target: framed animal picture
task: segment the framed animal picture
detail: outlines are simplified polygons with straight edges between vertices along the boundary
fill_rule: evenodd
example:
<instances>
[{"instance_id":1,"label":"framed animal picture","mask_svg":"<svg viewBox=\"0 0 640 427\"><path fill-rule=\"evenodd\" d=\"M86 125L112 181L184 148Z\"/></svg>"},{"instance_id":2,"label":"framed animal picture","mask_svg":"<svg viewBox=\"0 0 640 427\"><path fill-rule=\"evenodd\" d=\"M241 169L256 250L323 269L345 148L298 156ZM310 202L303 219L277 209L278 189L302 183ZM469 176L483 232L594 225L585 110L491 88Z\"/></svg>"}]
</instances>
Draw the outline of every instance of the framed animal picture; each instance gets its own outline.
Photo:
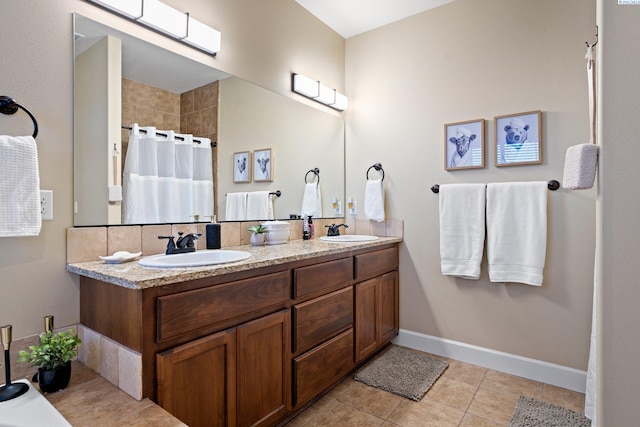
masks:
<instances>
[{"instance_id":1,"label":"framed animal picture","mask_svg":"<svg viewBox=\"0 0 640 427\"><path fill-rule=\"evenodd\" d=\"M485 122L483 118L474 120L452 123L444 125L445 147L444 146L445 160L445 170L451 171L453 170L485 168Z\"/></svg>"},{"instance_id":2,"label":"framed animal picture","mask_svg":"<svg viewBox=\"0 0 640 427\"><path fill-rule=\"evenodd\" d=\"M253 156L254 160L253 171L253 182L268 181L273 181L273 159L271 147L267 149L255 150Z\"/></svg>"},{"instance_id":3,"label":"framed animal picture","mask_svg":"<svg viewBox=\"0 0 640 427\"><path fill-rule=\"evenodd\" d=\"M542 151L543 146L542 135L542 114L540 110L494 117L495 125L495 138L496 166L500 167L507 166L541 164L543 160Z\"/></svg>"},{"instance_id":4,"label":"framed animal picture","mask_svg":"<svg viewBox=\"0 0 640 427\"><path fill-rule=\"evenodd\" d=\"M233 181L235 183L246 183L251 182L251 151L245 151L243 152L238 152L234 153L233 163L233 168L234 172Z\"/></svg>"}]
</instances>

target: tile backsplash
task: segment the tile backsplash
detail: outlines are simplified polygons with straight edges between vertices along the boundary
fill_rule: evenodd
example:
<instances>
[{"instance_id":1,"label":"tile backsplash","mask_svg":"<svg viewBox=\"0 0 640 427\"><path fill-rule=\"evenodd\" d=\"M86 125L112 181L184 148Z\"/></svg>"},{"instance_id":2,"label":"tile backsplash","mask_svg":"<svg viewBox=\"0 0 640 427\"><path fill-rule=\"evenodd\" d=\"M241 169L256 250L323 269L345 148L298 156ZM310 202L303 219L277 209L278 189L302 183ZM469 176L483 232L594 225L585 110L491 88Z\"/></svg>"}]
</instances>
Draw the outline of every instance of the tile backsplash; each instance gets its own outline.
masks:
<instances>
[{"instance_id":1,"label":"tile backsplash","mask_svg":"<svg viewBox=\"0 0 640 427\"><path fill-rule=\"evenodd\" d=\"M158 239L159 235L172 235L177 236L178 230L187 233L199 233L203 236L195 242L198 250L206 249L206 223L186 223L184 224L169 224L134 226L120 226L76 227L67 229L67 263L75 263L93 261L98 261L100 256L110 255L117 251L142 252L143 256L165 253L167 241L163 239ZM384 237L403 237L403 220L388 219L382 222L374 222L349 216L345 219L322 219L314 220L316 236L326 235L326 226L336 223L346 223L346 234L369 234ZM222 248L249 244L250 234L247 228L260 222L221 222L221 238ZM291 228L290 240L302 239L302 220L289 220Z\"/></svg>"}]
</instances>

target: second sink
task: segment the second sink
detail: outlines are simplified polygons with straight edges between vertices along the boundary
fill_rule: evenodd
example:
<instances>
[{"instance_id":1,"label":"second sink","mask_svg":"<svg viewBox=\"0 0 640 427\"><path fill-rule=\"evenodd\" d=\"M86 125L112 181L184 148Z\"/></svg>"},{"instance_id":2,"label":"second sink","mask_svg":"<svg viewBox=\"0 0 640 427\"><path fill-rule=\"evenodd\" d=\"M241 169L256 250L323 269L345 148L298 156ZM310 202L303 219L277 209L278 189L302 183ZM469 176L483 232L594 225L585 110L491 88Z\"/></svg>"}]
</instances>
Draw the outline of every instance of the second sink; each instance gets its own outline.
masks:
<instances>
[{"instance_id":1,"label":"second sink","mask_svg":"<svg viewBox=\"0 0 640 427\"><path fill-rule=\"evenodd\" d=\"M155 255L143 258L138 261L139 265L149 267L166 268L193 267L229 263L245 260L251 257L251 253L246 251L226 250L220 248L215 250L202 250L188 253L167 255L163 254L159 255Z\"/></svg>"}]
</instances>

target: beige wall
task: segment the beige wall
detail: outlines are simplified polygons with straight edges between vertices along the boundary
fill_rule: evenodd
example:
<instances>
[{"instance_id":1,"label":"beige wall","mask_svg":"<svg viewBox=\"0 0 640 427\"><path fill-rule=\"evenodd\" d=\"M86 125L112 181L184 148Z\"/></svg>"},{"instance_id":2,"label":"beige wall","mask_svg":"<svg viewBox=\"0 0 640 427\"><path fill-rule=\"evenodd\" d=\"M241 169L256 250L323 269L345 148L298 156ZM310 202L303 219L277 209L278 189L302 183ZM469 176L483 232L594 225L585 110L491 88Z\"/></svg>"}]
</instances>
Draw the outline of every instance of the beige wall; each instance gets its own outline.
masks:
<instances>
[{"instance_id":1,"label":"beige wall","mask_svg":"<svg viewBox=\"0 0 640 427\"><path fill-rule=\"evenodd\" d=\"M73 60L72 13L76 12L226 71L290 96L290 72L295 70L315 76L342 91L344 86L344 40L314 18L293 0L230 1L214 0L193 0L186 2L174 0L165 2L181 9L188 7L194 17L222 31L222 51L214 58L140 27L80 0L28 0L17 2L0 2L4 36L0 44L1 72L0 95L10 95L33 112L40 126L38 138L41 188L54 191L54 220L44 223L39 237L0 238L0 324L13 324L15 339L42 331L42 317L48 314L55 315L57 327L79 322L79 288L77 278L65 271L65 230L73 224L72 198L73 118ZM31 122L27 116L20 112L12 116L0 115L0 129L3 134L23 135L32 133Z\"/></svg>"},{"instance_id":2,"label":"beige wall","mask_svg":"<svg viewBox=\"0 0 640 427\"><path fill-rule=\"evenodd\" d=\"M600 132L601 150L599 178L600 186L598 203L600 264L597 302L598 306L598 426L625 426L638 425L638 412L637 407L640 379L640 370L637 366L640 352L639 326L640 322L640 288L637 283L640 272L639 256L640 228L640 203L637 160L640 155L640 149L635 127L640 109L640 25L640 5L619 5L613 0L598 0L600 32L601 68L601 95Z\"/></svg>"},{"instance_id":3,"label":"beige wall","mask_svg":"<svg viewBox=\"0 0 640 427\"><path fill-rule=\"evenodd\" d=\"M587 365L591 312L595 234L595 190L549 192L547 257L542 288L518 284L499 285L488 282L485 259L480 281L457 279L440 275L438 197L429 190L432 184L562 179L564 156L568 146L588 141L587 91L585 65L585 41L594 39L595 1L573 0L458 0L438 8L347 40L346 89L351 102L347 115L347 194L362 199L367 167L380 160L385 171L387 217L404 219L405 229L400 261L401 288L400 305L400 328L584 370ZM542 165L495 168L493 116L536 110L543 110L544 161ZM449 172L444 170L444 123L486 118L487 168Z\"/></svg>"}]
</instances>

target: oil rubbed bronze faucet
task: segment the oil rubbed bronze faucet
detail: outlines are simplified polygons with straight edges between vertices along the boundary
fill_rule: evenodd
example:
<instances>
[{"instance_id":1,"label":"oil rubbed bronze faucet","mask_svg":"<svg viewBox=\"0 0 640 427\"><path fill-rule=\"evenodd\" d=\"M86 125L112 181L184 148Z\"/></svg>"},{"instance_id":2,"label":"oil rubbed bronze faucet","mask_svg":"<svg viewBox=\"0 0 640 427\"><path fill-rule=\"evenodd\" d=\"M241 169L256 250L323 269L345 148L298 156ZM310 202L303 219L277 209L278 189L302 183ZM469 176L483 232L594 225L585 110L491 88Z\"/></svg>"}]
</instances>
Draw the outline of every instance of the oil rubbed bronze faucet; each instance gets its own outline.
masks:
<instances>
[{"instance_id":1,"label":"oil rubbed bronze faucet","mask_svg":"<svg viewBox=\"0 0 640 427\"><path fill-rule=\"evenodd\" d=\"M327 235L328 237L335 236L339 236L340 232L339 227L344 226L342 227L348 228L348 225L344 224L338 224L340 225L332 224L330 225L326 225L324 226L328 228Z\"/></svg>"},{"instance_id":2,"label":"oil rubbed bronze faucet","mask_svg":"<svg viewBox=\"0 0 640 427\"><path fill-rule=\"evenodd\" d=\"M185 235L183 231L178 231L179 238L175 243L174 240L175 236L171 235L167 236L163 236L159 235L157 239L168 239L168 242L166 251L166 255L192 252L196 252L194 241L198 239L201 235L200 233L192 233Z\"/></svg>"}]
</instances>

